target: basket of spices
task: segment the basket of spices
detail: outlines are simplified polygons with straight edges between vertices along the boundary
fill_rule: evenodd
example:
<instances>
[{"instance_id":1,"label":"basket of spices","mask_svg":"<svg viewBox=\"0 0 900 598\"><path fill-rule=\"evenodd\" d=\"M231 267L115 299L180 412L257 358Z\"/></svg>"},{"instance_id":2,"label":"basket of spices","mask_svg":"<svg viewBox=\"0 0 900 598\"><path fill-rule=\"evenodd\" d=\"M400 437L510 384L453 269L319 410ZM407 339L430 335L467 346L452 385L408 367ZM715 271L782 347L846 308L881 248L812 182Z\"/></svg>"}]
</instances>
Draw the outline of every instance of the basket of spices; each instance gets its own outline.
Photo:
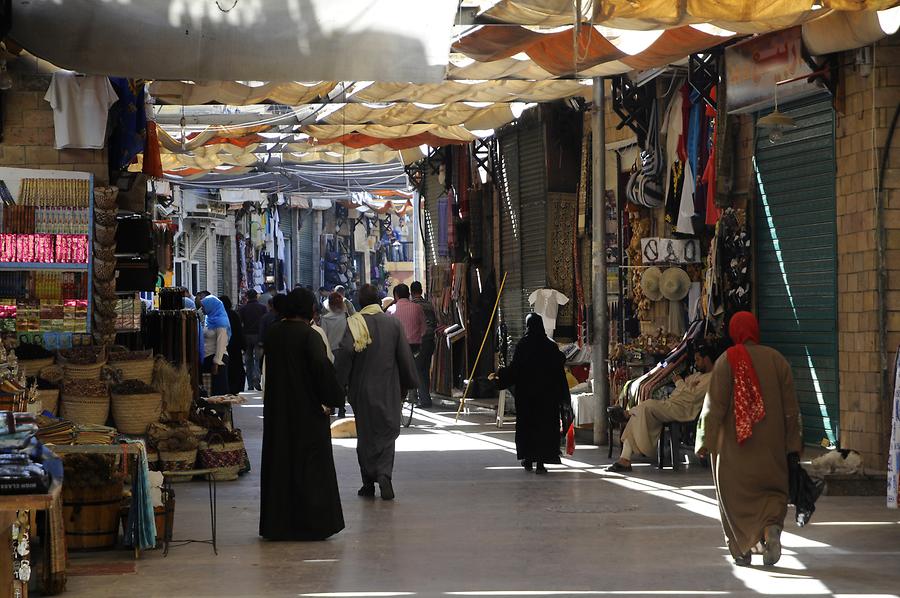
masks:
<instances>
[{"instance_id":1,"label":"basket of spices","mask_svg":"<svg viewBox=\"0 0 900 598\"><path fill-rule=\"evenodd\" d=\"M92 346L59 350L57 362L63 367L65 379L76 379L99 380L101 371L106 362L106 355L103 347Z\"/></svg>"},{"instance_id":2,"label":"basket of spices","mask_svg":"<svg viewBox=\"0 0 900 598\"><path fill-rule=\"evenodd\" d=\"M162 395L153 387L140 380L129 379L112 386L110 403L116 427L122 433L134 435L145 435L150 424L158 422L160 418L162 406Z\"/></svg>"},{"instance_id":3,"label":"basket of spices","mask_svg":"<svg viewBox=\"0 0 900 598\"><path fill-rule=\"evenodd\" d=\"M98 380L68 379L64 382L61 397L60 416L77 424L105 425L109 415L110 397L106 383Z\"/></svg>"},{"instance_id":4,"label":"basket of spices","mask_svg":"<svg viewBox=\"0 0 900 598\"><path fill-rule=\"evenodd\" d=\"M147 384L152 383L155 361L153 357L152 350L144 351L109 351L109 366L115 370L121 380L139 380Z\"/></svg>"}]
</instances>

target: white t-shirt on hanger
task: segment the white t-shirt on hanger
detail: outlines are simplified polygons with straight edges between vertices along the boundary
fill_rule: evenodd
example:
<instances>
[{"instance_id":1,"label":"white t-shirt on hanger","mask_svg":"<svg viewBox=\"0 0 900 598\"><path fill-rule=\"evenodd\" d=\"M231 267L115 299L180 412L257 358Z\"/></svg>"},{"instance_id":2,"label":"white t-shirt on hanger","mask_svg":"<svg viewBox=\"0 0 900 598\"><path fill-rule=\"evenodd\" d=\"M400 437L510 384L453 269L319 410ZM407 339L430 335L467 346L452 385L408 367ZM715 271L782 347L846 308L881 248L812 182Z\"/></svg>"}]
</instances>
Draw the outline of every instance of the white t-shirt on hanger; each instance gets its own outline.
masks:
<instances>
[{"instance_id":1,"label":"white t-shirt on hanger","mask_svg":"<svg viewBox=\"0 0 900 598\"><path fill-rule=\"evenodd\" d=\"M57 149L77 148L88 149L102 149L104 145L109 108L119 99L107 76L81 76L71 71L58 71L53 73L51 83L44 99L50 103L54 113L55 145Z\"/></svg>"},{"instance_id":2,"label":"white t-shirt on hanger","mask_svg":"<svg viewBox=\"0 0 900 598\"><path fill-rule=\"evenodd\" d=\"M563 293L553 289L540 289L533 292L529 297L529 303L534 307L534 312L542 317L544 328L549 338L553 340L553 333L555 329L559 306L568 304L569 300Z\"/></svg>"}]
</instances>

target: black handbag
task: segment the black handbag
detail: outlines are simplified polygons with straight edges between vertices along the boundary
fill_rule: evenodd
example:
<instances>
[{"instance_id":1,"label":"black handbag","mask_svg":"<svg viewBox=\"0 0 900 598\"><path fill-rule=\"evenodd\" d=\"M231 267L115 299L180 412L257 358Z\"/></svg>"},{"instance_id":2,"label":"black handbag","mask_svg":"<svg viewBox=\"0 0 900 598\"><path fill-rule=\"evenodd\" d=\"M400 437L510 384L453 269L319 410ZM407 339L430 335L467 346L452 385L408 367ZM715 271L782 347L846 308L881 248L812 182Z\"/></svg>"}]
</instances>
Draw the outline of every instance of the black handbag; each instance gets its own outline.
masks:
<instances>
[{"instance_id":1,"label":"black handbag","mask_svg":"<svg viewBox=\"0 0 900 598\"><path fill-rule=\"evenodd\" d=\"M824 490L825 484L823 480L817 478L813 479L801 465L798 453L791 453L787 454L788 465L789 487L789 502L795 506L795 519L798 527L803 527L808 523L815 510L815 503Z\"/></svg>"}]
</instances>

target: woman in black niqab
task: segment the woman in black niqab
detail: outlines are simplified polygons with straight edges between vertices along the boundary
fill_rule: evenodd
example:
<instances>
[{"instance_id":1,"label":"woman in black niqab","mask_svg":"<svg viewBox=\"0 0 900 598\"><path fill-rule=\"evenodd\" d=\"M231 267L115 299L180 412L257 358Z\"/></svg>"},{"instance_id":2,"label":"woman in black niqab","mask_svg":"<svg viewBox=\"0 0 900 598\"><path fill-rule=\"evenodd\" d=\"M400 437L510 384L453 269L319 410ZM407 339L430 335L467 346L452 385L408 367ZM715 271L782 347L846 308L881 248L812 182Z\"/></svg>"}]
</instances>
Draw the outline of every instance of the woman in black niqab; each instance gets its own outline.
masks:
<instances>
[{"instance_id":1,"label":"woman in black niqab","mask_svg":"<svg viewBox=\"0 0 900 598\"><path fill-rule=\"evenodd\" d=\"M496 377L500 389L511 388L515 397L516 417L515 437L518 457L526 471L531 471L536 462L538 474L546 473L545 463L560 463L560 419L561 409L571 405L571 400L564 368L565 357L554 342L546 336L541 316L533 313L526 317L526 333L516 346L513 360L509 366L498 371Z\"/></svg>"}]
</instances>

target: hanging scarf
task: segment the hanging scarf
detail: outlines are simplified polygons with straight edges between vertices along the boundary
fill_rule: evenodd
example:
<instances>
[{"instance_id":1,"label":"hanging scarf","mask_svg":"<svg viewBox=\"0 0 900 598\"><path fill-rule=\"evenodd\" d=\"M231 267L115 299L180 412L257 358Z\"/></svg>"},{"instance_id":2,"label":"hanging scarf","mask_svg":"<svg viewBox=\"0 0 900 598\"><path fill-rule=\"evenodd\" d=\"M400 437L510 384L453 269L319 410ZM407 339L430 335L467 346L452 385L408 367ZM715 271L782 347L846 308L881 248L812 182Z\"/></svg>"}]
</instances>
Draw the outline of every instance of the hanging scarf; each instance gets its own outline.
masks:
<instances>
[{"instance_id":1,"label":"hanging scarf","mask_svg":"<svg viewBox=\"0 0 900 598\"><path fill-rule=\"evenodd\" d=\"M729 324L729 334L735 345L727 350L727 358L733 374L733 392L737 441L739 446L752 436L752 427L765 417L765 409L758 378L751 358L745 346L746 342L759 343L759 325L754 315L749 312L738 312L732 318Z\"/></svg>"},{"instance_id":2,"label":"hanging scarf","mask_svg":"<svg viewBox=\"0 0 900 598\"><path fill-rule=\"evenodd\" d=\"M225 328L229 341L231 338L231 327L226 310L222 302L216 296L210 295L201 299L201 305L206 317L206 327L210 329Z\"/></svg>"},{"instance_id":3,"label":"hanging scarf","mask_svg":"<svg viewBox=\"0 0 900 598\"><path fill-rule=\"evenodd\" d=\"M373 342L366 322L363 315L374 315L384 312L378 304L372 304L363 308L347 320L349 328L354 340L354 351L358 353L363 351Z\"/></svg>"}]
</instances>

